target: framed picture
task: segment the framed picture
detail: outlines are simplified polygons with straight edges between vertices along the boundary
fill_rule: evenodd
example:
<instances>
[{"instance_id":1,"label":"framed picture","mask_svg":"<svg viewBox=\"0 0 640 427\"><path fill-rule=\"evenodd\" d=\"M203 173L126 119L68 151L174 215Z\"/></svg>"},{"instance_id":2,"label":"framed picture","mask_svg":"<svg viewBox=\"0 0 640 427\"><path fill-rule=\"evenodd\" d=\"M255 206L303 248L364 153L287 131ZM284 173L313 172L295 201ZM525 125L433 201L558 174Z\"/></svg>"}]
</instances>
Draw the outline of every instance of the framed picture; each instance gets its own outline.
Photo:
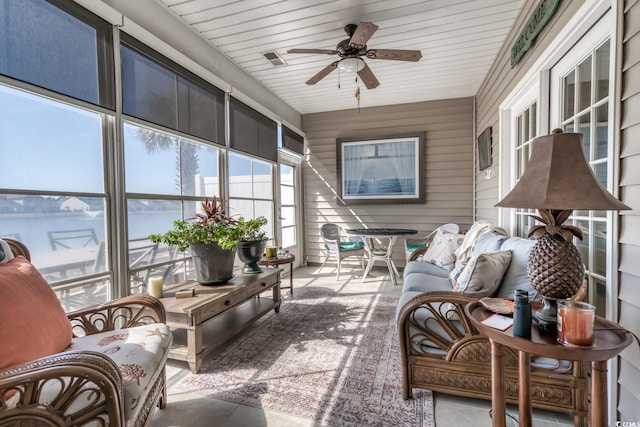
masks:
<instances>
[{"instance_id":1,"label":"framed picture","mask_svg":"<svg viewBox=\"0 0 640 427\"><path fill-rule=\"evenodd\" d=\"M384 203L392 204L403 203L424 203L425 198L424 177L424 150L425 134L421 133L404 136L399 136L376 139L337 139L337 166L339 201L343 204L359 204Z\"/></svg>"},{"instance_id":2,"label":"framed picture","mask_svg":"<svg viewBox=\"0 0 640 427\"><path fill-rule=\"evenodd\" d=\"M477 141L478 153L478 158L479 170L481 171L491 166L492 160L492 155L491 150L492 142L491 127L488 127L480 134Z\"/></svg>"}]
</instances>

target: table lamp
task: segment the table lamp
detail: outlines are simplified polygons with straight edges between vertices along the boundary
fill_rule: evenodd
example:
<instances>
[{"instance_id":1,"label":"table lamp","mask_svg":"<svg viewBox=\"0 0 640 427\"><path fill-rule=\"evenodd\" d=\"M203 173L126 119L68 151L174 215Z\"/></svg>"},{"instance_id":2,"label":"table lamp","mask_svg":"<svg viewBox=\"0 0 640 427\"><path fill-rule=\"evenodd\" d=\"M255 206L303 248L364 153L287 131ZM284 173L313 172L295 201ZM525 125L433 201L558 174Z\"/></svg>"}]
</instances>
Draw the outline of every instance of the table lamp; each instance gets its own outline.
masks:
<instances>
[{"instance_id":1,"label":"table lamp","mask_svg":"<svg viewBox=\"0 0 640 427\"><path fill-rule=\"evenodd\" d=\"M533 139L531 156L524 173L510 193L495 205L499 207L526 208L537 209L540 215L529 215L544 225L533 225L527 237L533 236L537 241L531 251L528 261L527 273L533 288L543 296L543 307L534 313L539 329L543 332L556 333L557 309L556 300L570 298L579 290L584 277L584 267L579 251L572 242L574 236L582 241L582 232L578 227L563 225L574 209L587 210L619 210L631 209L611 195L598 180L586 160L582 150L582 134L574 133L563 133L561 129L556 129L550 134Z\"/></svg>"}]
</instances>

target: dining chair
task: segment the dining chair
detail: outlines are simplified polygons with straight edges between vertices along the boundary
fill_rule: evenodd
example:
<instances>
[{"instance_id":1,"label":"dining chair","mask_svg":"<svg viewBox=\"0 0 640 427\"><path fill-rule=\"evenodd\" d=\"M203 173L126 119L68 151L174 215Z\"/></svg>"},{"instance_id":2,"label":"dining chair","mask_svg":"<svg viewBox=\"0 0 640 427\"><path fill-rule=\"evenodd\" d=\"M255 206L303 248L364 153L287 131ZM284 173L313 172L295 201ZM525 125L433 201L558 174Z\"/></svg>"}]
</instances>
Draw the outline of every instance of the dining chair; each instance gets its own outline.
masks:
<instances>
[{"instance_id":1,"label":"dining chair","mask_svg":"<svg viewBox=\"0 0 640 427\"><path fill-rule=\"evenodd\" d=\"M332 255L336 258L337 264L337 270L336 279L339 280L342 259L352 256L360 257L361 265L364 271L364 243L357 237L352 237L347 240L342 240L342 230L338 225L331 223L327 223L321 226L321 233L324 243L324 249L326 253L324 260L318 271L320 271Z\"/></svg>"}]
</instances>

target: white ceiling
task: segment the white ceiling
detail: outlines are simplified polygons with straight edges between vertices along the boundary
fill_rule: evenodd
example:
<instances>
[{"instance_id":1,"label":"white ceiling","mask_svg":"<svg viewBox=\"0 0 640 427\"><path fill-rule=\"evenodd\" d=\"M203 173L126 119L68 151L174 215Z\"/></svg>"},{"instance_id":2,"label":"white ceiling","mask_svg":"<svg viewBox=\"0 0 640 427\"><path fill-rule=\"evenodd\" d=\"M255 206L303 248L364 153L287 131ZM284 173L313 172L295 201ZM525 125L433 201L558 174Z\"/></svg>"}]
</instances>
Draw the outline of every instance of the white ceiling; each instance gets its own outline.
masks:
<instances>
[{"instance_id":1,"label":"white ceiling","mask_svg":"<svg viewBox=\"0 0 640 427\"><path fill-rule=\"evenodd\" d=\"M517 15L524 0L238 0L158 0L191 26L219 50L301 114L357 108L355 74L334 71L315 85L309 86L304 82L338 58L333 55L311 54L287 54L288 49L299 48L335 49L338 42L348 38L343 28L348 23L372 22L380 27L367 43L368 48L421 50L422 58L419 62L365 59L381 85L369 91L360 83L361 96L360 107L365 107L470 96L475 95ZM262 54L274 50L288 63L283 66L273 66Z\"/></svg>"}]
</instances>

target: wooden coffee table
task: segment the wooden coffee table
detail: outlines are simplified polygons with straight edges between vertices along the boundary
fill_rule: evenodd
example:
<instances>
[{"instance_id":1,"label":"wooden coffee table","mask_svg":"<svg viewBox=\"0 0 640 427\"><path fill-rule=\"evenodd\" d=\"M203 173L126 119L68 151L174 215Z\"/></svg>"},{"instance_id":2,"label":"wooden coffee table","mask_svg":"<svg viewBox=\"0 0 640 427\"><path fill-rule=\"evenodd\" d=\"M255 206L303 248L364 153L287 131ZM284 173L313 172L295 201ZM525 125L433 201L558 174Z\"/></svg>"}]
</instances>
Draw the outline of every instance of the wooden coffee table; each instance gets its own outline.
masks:
<instances>
[{"instance_id":1,"label":"wooden coffee table","mask_svg":"<svg viewBox=\"0 0 640 427\"><path fill-rule=\"evenodd\" d=\"M225 284L204 286L194 281L183 282L165 287L164 297L160 299L166 310L167 325L172 329L174 341L168 358L188 362L191 372L196 373L200 370L204 357L217 349L229 339L243 330L249 325L272 309L277 313L281 304L280 275L282 269L268 269L258 274L243 274L237 271L234 277ZM174 298L175 291L192 289L196 292L194 297ZM272 298L259 296L268 289L272 289Z\"/></svg>"},{"instance_id":2,"label":"wooden coffee table","mask_svg":"<svg viewBox=\"0 0 640 427\"><path fill-rule=\"evenodd\" d=\"M291 254L286 255L288 256L283 256L275 258L271 258L263 257L259 262L260 265L271 267L277 267L281 265L290 264L289 287L281 287L281 289L290 289L290 294L293 295L293 263L295 260L295 256Z\"/></svg>"}]
</instances>

